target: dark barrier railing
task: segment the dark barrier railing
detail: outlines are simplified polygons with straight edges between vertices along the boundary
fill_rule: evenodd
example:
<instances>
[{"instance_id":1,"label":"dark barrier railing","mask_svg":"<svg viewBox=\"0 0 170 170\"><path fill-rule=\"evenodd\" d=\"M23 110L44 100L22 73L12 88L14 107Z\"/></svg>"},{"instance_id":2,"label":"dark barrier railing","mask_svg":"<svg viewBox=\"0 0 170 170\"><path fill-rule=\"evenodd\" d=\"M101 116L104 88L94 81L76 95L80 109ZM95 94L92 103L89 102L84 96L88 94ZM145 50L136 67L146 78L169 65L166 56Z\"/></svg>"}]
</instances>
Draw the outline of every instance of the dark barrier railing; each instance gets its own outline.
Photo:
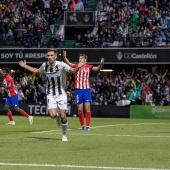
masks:
<instances>
[{"instance_id":1,"label":"dark barrier railing","mask_svg":"<svg viewBox=\"0 0 170 170\"><path fill-rule=\"evenodd\" d=\"M151 119L170 119L170 107L168 106L149 106L139 105L125 106L105 105L91 105L91 107L92 117L111 118L132 118ZM29 103L31 104L20 104L20 108L25 110L28 114L35 116L48 116L47 106L45 105L37 104L33 104ZM72 117L75 113L77 116L77 105L70 105L72 106L68 106L67 116L68 116ZM0 103L0 115L5 115L5 113L3 109L4 105L3 103ZM11 110L13 113L13 115L19 115L19 113L16 113L12 107Z\"/></svg>"},{"instance_id":2,"label":"dark barrier railing","mask_svg":"<svg viewBox=\"0 0 170 170\"><path fill-rule=\"evenodd\" d=\"M106 117L121 118L129 118L130 114L130 107L128 106L123 106L121 107L113 105L91 105L91 109L92 117ZM77 113L77 105L72 105L71 108L71 115Z\"/></svg>"}]
</instances>

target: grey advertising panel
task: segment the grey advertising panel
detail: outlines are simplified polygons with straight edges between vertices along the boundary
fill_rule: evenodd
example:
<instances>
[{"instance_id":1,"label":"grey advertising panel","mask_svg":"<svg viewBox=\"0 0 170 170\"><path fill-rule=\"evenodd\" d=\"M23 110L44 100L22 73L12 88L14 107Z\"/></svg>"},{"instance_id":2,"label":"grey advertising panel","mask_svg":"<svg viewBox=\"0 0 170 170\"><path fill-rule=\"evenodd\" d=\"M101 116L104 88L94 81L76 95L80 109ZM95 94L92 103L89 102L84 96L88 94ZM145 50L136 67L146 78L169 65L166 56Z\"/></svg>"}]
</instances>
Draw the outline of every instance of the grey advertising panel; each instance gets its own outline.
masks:
<instances>
[{"instance_id":1,"label":"grey advertising panel","mask_svg":"<svg viewBox=\"0 0 170 170\"><path fill-rule=\"evenodd\" d=\"M130 107L118 107L114 105L91 105L92 118L93 117L107 117L124 118L129 118L130 112ZM48 114L47 107L46 105L36 104L31 103L27 104L26 103L24 104L20 104L20 108L21 108L31 115L36 116L49 116ZM68 117L69 116L73 116L73 114L77 114L77 105L73 105L69 106L69 112L67 112ZM1 115L6 115L3 109L4 105L3 103L0 103L0 111ZM15 111L14 108L11 108L13 115L21 115Z\"/></svg>"},{"instance_id":2,"label":"grey advertising panel","mask_svg":"<svg viewBox=\"0 0 170 170\"><path fill-rule=\"evenodd\" d=\"M170 54L170 49L166 48L137 48L133 49L119 48L108 49L104 48L96 49L82 48L66 49L62 48L64 49L57 49L58 51L58 60L62 60L62 51L65 50L67 51L67 56L70 61L74 63L78 63L79 54L85 53L88 57L88 63L97 64L99 63L101 58L105 58L105 64L158 64L170 64L170 59L169 52ZM26 59L27 63L39 64L47 60L47 49L0 49L0 64L16 64L21 60L22 60Z\"/></svg>"}]
</instances>

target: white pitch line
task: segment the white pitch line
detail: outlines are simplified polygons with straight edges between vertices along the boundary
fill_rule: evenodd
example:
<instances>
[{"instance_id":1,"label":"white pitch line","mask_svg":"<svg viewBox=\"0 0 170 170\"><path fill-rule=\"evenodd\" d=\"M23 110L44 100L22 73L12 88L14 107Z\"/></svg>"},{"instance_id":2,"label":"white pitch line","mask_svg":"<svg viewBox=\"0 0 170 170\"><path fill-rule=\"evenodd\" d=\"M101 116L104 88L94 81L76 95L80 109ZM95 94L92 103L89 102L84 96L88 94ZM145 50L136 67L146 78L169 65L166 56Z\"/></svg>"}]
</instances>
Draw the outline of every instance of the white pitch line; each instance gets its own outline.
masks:
<instances>
[{"instance_id":1,"label":"white pitch line","mask_svg":"<svg viewBox=\"0 0 170 170\"><path fill-rule=\"evenodd\" d=\"M109 127L122 126L126 126L130 125L131 126L136 125L134 126L147 125L152 125L157 124L155 125L160 124L166 124L164 123L140 123L136 124L122 124L108 125L98 126L90 127L91 129L94 128L98 128ZM81 129L80 127L79 129Z\"/></svg>"},{"instance_id":2,"label":"white pitch line","mask_svg":"<svg viewBox=\"0 0 170 170\"><path fill-rule=\"evenodd\" d=\"M139 123L137 124L121 124L109 125L97 126L89 127L92 129L98 128L111 127L122 126L126 126L130 125L131 126L135 125L136 126L144 125L148 125L152 124L150 125L157 124L155 125L160 124L166 124L164 123ZM60 130L48 130L50 131L45 131L31 132L32 133L36 134L47 133L59 131L62 131ZM67 129L70 130L75 130L73 129ZM82 128L77 128L80 129Z\"/></svg>"},{"instance_id":3,"label":"white pitch line","mask_svg":"<svg viewBox=\"0 0 170 170\"><path fill-rule=\"evenodd\" d=\"M48 164L29 164L13 163L8 163L0 162L0 166L14 166L29 167L51 167L66 168L77 168L92 169L100 169L115 170L170 170L170 169L165 169L149 168L139 168L123 167L113 167L97 166L86 166L70 165L64 165Z\"/></svg>"},{"instance_id":4,"label":"white pitch line","mask_svg":"<svg viewBox=\"0 0 170 170\"><path fill-rule=\"evenodd\" d=\"M123 135L117 134L113 135L107 134L84 134L86 133L80 134L72 134L74 133L68 135L79 136L100 136L115 137L127 137L142 138L170 138L170 136L149 136L135 135ZM57 134L55 133L50 133L52 132L48 131L48 134ZM36 134L41 134L41 132L37 132ZM57 133L58 134L56 135L60 135L60 133ZM72 130L74 129L69 129Z\"/></svg>"},{"instance_id":5,"label":"white pitch line","mask_svg":"<svg viewBox=\"0 0 170 170\"><path fill-rule=\"evenodd\" d=\"M71 134L69 135L82 136L104 136L119 137L130 137L145 138L170 138L170 136L149 136L135 135L121 135L117 134L115 135L101 134Z\"/></svg>"},{"instance_id":6,"label":"white pitch line","mask_svg":"<svg viewBox=\"0 0 170 170\"><path fill-rule=\"evenodd\" d=\"M113 135L105 134L84 134L86 133L80 134L72 134L74 133L68 135L79 136L101 136L116 137L128 137L143 138L170 138L170 136L149 136L135 135L123 135L117 134ZM50 132L47 134L57 134L55 133L50 133ZM60 135L58 132L57 135Z\"/></svg>"},{"instance_id":7,"label":"white pitch line","mask_svg":"<svg viewBox=\"0 0 170 170\"><path fill-rule=\"evenodd\" d=\"M32 132L30 133L38 134L45 133L49 133L54 132L61 131L61 129L57 130L53 130L43 131L36 132ZM66 129L69 130L74 130L72 129Z\"/></svg>"},{"instance_id":8,"label":"white pitch line","mask_svg":"<svg viewBox=\"0 0 170 170\"><path fill-rule=\"evenodd\" d=\"M52 132L61 131L61 129L59 130L53 130L43 131L35 132L30 132L32 133L36 133L34 134L39 133L47 133Z\"/></svg>"}]
</instances>

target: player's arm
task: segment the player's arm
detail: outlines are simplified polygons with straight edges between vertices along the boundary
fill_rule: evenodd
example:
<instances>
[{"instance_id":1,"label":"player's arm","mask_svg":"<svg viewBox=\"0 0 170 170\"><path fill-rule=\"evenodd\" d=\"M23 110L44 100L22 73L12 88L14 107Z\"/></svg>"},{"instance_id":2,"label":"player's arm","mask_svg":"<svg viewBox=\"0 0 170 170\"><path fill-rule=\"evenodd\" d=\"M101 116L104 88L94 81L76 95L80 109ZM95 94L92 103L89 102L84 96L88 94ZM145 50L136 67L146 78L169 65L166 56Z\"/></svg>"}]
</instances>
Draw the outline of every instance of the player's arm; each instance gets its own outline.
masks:
<instances>
[{"instance_id":1,"label":"player's arm","mask_svg":"<svg viewBox=\"0 0 170 170\"><path fill-rule=\"evenodd\" d=\"M26 64L26 60L22 61L22 59L19 63L20 66L26 69L31 72L36 74L39 73L39 70L36 68L30 66Z\"/></svg>"},{"instance_id":2,"label":"player's arm","mask_svg":"<svg viewBox=\"0 0 170 170\"><path fill-rule=\"evenodd\" d=\"M5 88L5 90L9 91L8 90L10 89L11 85L10 81L9 83L8 81L7 84Z\"/></svg>"},{"instance_id":3,"label":"player's arm","mask_svg":"<svg viewBox=\"0 0 170 170\"><path fill-rule=\"evenodd\" d=\"M70 66L71 67L73 67L74 64L70 63L71 62L67 59L66 55L66 51L63 50L63 58L64 62Z\"/></svg>"},{"instance_id":4,"label":"player's arm","mask_svg":"<svg viewBox=\"0 0 170 170\"><path fill-rule=\"evenodd\" d=\"M94 66L92 69L92 71L100 71L100 70L103 66L104 62L104 58L101 58L100 64L98 66Z\"/></svg>"},{"instance_id":5,"label":"player's arm","mask_svg":"<svg viewBox=\"0 0 170 170\"><path fill-rule=\"evenodd\" d=\"M74 74L78 72L80 68L84 65L81 61L78 65L79 66L75 68L71 67L70 67L69 71L70 73L74 73Z\"/></svg>"},{"instance_id":6,"label":"player's arm","mask_svg":"<svg viewBox=\"0 0 170 170\"><path fill-rule=\"evenodd\" d=\"M8 90L11 86L11 82L7 82L7 88Z\"/></svg>"},{"instance_id":7,"label":"player's arm","mask_svg":"<svg viewBox=\"0 0 170 170\"><path fill-rule=\"evenodd\" d=\"M7 91L10 89L11 85L10 81L3 81L2 86L6 92Z\"/></svg>"}]
</instances>

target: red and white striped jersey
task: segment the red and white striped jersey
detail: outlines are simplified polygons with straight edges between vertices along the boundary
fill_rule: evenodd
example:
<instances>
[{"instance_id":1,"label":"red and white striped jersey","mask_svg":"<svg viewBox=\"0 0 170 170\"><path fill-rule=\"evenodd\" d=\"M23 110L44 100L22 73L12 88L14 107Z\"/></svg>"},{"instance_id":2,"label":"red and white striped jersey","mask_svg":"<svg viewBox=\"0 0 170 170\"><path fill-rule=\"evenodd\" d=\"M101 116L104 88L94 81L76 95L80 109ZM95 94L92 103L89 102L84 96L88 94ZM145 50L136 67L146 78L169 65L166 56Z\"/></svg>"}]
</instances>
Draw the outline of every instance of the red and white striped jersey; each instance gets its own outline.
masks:
<instances>
[{"instance_id":1,"label":"red and white striped jersey","mask_svg":"<svg viewBox=\"0 0 170 170\"><path fill-rule=\"evenodd\" d=\"M17 94L17 89L16 91L15 86L13 78L9 75L3 80L2 86L3 84L3 87L7 88L7 85L9 87L7 91L9 97L11 97Z\"/></svg>"},{"instance_id":2,"label":"red and white striped jersey","mask_svg":"<svg viewBox=\"0 0 170 170\"><path fill-rule=\"evenodd\" d=\"M91 65L85 64L84 66L79 69L79 70L75 75L75 80L74 87L78 89L89 89L90 87L90 83L89 76L90 78L90 73L93 67L93 65ZM73 67L76 68L78 67L78 64L74 64Z\"/></svg>"}]
</instances>

